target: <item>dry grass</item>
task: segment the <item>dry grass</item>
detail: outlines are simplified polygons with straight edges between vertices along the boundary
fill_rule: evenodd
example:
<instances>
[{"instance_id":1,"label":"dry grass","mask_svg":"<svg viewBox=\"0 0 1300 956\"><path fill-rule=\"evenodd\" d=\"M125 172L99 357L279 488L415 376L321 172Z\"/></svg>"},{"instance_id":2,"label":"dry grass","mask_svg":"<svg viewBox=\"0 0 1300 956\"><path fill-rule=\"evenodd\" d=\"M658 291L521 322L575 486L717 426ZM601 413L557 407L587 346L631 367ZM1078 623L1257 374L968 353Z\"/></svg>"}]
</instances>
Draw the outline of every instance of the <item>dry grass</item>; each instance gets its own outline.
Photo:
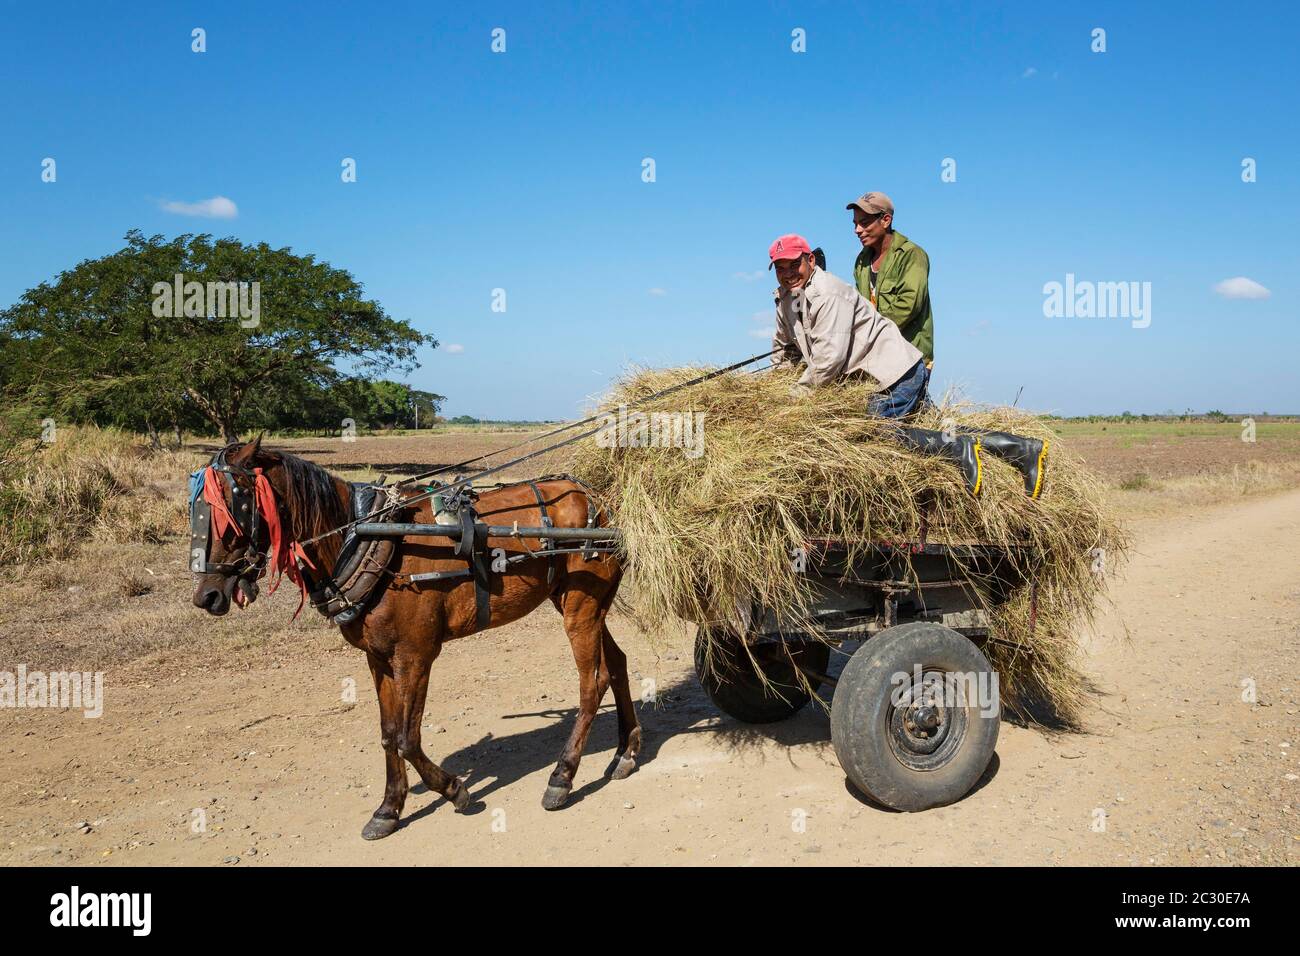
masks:
<instances>
[{"instance_id":1,"label":"dry grass","mask_svg":"<svg viewBox=\"0 0 1300 956\"><path fill-rule=\"evenodd\" d=\"M990 585L969 568L961 569L974 590L993 612L995 636L1021 650L990 643L985 650L1001 677L1005 704L1021 713L1047 705L1054 719L1069 725L1078 721L1085 694L1078 661L1077 627L1090 620L1105 579L1095 571L1097 553L1105 553L1108 571L1120 564L1128 539L1104 504L1102 485L1042 421L1011 409L947 406L930 411L917 425L938 429L951 417L961 425L1014 432L1051 441L1048 481L1040 501L1027 498L1019 472L987 455L982 495L973 499L953 464L911 451L890 437L890 425L864 414L871 387L861 382L816 391L805 399L790 399L791 373L776 371L761 375L729 374L640 407L645 412L705 412L704 455L691 459L679 448L601 448L591 439L576 450L572 469L610 499L622 534L629 577L624 596L627 611L647 633L672 616L734 631L743 628L741 608L756 606L777 610L792 628L811 630L809 590L788 556L812 537L841 538L851 544L850 562L877 540L917 540L926 515L930 542L993 544L1011 556L1013 575L1038 586L1037 620L1031 634L1027 583L1003 607L986 600ZM632 402L700 374L700 368L635 373L618 387L606 407Z\"/></svg>"},{"instance_id":2,"label":"dry grass","mask_svg":"<svg viewBox=\"0 0 1300 956\"><path fill-rule=\"evenodd\" d=\"M184 670L247 669L258 662L275 663L347 647L336 629L315 613L290 621L298 596L282 591L271 597L264 594L249 609L214 619L191 604L194 585L183 540L160 544L90 541L75 556L50 560L0 576L0 667L12 668L21 661L31 669L113 670L116 680L135 675L145 679Z\"/></svg>"},{"instance_id":3,"label":"dry grass","mask_svg":"<svg viewBox=\"0 0 1300 956\"><path fill-rule=\"evenodd\" d=\"M196 465L197 459L191 452L154 452L131 435L115 430L90 427L63 427L51 444L36 445L0 478L0 565L71 556L89 539L123 542L155 543L185 530L187 504L182 496L165 490L158 481L183 476Z\"/></svg>"},{"instance_id":4,"label":"dry grass","mask_svg":"<svg viewBox=\"0 0 1300 956\"><path fill-rule=\"evenodd\" d=\"M1108 500L1113 507L1132 517L1158 517L1174 513L1185 513L1187 509L1230 502L1253 496L1281 493L1300 487L1300 461L1267 462L1263 461L1249 461L1243 464L1234 464L1230 470L1209 471L1153 479L1142 473L1124 478L1109 491Z\"/></svg>"}]
</instances>

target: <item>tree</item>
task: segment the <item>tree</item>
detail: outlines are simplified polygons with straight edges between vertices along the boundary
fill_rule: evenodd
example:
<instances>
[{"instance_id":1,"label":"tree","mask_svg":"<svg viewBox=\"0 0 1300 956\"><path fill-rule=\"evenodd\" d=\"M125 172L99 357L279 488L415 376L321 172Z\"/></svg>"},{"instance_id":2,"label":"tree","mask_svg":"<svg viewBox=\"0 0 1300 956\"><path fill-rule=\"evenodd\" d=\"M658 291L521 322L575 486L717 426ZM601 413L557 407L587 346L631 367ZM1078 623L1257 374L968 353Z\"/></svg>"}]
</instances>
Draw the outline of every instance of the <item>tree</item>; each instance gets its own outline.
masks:
<instances>
[{"instance_id":1,"label":"tree","mask_svg":"<svg viewBox=\"0 0 1300 956\"><path fill-rule=\"evenodd\" d=\"M413 423L417 425L423 421L426 425L432 425L438 417L442 404L445 400L445 396L430 392L410 389L410 398L413 416Z\"/></svg>"},{"instance_id":2,"label":"tree","mask_svg":"<svg viewBox=\"0 0 1300 956\"><path fill-rule=\"evenodd\" d=\"M185 235L169 240L132 231L126 235L126 247L101 259L87 260L28 292L0 315L0 344L21 361L22 372L11 371L2 384L68 417L106 420L156 433L157 426L178 424L185 415L198 415L219 429L226 441L237 440L251 409L280 405L280 414L292 412L285 400L391 370L412 371L419 346L437 347L437 341L388 316L350 274L307 255L203 235ZM298 411L304 426L316 411L303 405ZM350 374L340 371L336 363L347 364Z\"/></svg>"}]
</instances>

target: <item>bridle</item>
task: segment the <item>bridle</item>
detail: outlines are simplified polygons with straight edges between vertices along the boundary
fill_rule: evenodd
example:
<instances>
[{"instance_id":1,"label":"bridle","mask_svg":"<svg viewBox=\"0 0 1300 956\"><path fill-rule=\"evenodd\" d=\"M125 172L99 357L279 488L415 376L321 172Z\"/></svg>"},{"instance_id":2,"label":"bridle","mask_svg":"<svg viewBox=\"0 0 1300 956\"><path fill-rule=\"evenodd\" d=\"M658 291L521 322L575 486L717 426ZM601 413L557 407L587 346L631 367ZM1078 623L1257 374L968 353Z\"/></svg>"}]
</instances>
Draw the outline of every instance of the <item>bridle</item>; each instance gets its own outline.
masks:
<instances>
[{"instance_id":1,"label":"bridle","mask_svg":"<svg viewBox=\"0 0 1300 956\"><path fill-rule=\"evenodd\" d=\"M283 577L287 576L299 589L301 597L294 619L301 612L312 585L309 572L317 570L301 543L292 539L281 506L281 502L263 468L248 468L228 461L227 454L233 445L219 451L209 464L190 475L191 570L200 574L211 573L235 577L248 584L266 575L271 579L268 593L274 593ZM234 562L213 562L209 560L213 540L222 536L232 528L236 538L247 542L247 547ZM241 486L236 476L250 479L251 491ZM227 475L231 494L227 497L221 474ZM265 544L259 547L259 538L265 538Z\"/></svg>"},{"instance_id":2,"label":"bridle","mask_svg":"<svg viewBox=\"0 0 1300 956\"><path fill-rule=\"evenodd\" d=\"M199 573L212 573L250 578L258 576L265 570L271 545L269 540L264 548L259 549L257 542L263 519L253 492L244 489L235 479L237 475L249 478L256 489L257 472L229 462L226 458L228 449L221 449L207 466L191 475L190 525L191 529L190 570ZM238 536L249 543L236 562L210 562L212 540L220 536L213 518L213 505L207 496L209 482L215 483L217 495L225 502L225 484L217 476L224 473L229 476L230 495L227 510Z\"/></svg>"}]
</instances>

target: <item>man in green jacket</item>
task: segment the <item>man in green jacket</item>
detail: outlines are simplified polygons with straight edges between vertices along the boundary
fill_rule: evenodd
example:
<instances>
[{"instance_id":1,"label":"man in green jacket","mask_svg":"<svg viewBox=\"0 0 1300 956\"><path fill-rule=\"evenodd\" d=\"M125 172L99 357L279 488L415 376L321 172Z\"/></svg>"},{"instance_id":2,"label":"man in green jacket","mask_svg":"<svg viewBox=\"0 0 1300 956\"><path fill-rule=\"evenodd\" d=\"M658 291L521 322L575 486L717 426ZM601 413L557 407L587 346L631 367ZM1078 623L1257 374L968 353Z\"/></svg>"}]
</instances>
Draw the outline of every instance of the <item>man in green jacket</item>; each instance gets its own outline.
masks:
<instances>
[{"instance_id":1,"label":"man in green jacket","mask_svg":"<svg viewBox=\"0 0 1300 956\"><path fill-rule=\"evenodd\" d=\"M926 375L921 393L926 394L934 356L933 320L928 287L929 260L924 250L893 228L894 205L886 194L874 191L865 194L845 207L853 212L854 230L864 248L855 261L854 274L859 293L873 305L880 314L897 324L903 337L919 351L925 360ZM1019 467L1024 475L1026 492L1033 498L1039 498L1045 473L1046 442L1002 432L975 432L959 427L958 432L978 435L977 451L987 451Z\"/></svg>"},{"instance_id":2,"label":"man in green jacket","mask_svg":"<svg viewBox=\"0 0 1300 956\"><path fill-rule=\"evenodd\" d=\"M892 228L894 207L889 197L880 192L869 192L845 207L853 212L854 230L864 248L855 261L854 274L858 291L873 304L880 313L898 325L904 337L923 354L928 368L933 365L934 351L933 319L928 287L929 261L925 250Z\"/></svg>"}]
</instances>

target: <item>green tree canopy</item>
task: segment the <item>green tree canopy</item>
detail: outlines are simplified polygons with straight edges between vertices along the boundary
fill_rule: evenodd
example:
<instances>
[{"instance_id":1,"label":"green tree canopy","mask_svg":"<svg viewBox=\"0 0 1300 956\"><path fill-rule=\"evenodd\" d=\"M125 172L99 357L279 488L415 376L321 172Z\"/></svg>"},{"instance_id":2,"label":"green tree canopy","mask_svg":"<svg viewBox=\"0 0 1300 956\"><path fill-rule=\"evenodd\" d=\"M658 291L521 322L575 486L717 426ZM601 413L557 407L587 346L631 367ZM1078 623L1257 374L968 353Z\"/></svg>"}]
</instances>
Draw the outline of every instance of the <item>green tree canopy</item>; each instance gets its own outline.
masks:
<instances>
[{"instance_id":1,"label":"green tree canopy","mask_svg":"<svg viewBox=\"0 0 1300 956\"><path fill-rule=\"evenodd\" d=\"M309 398L349 382L415 368L419 346L437 347L437 341L388 316L349 273L307 255L203 235L183 235L171 240L133 230L126 235L126 247L103 258L88 260L25 293L18 302L0 314L0 345L6 354L0 387L71 419L96 420L150 430L200 416L234 441L253 411L291 420L296 402L303 427L312 427L324 409L310 407Z\"/></svg>"}]
</instances>

